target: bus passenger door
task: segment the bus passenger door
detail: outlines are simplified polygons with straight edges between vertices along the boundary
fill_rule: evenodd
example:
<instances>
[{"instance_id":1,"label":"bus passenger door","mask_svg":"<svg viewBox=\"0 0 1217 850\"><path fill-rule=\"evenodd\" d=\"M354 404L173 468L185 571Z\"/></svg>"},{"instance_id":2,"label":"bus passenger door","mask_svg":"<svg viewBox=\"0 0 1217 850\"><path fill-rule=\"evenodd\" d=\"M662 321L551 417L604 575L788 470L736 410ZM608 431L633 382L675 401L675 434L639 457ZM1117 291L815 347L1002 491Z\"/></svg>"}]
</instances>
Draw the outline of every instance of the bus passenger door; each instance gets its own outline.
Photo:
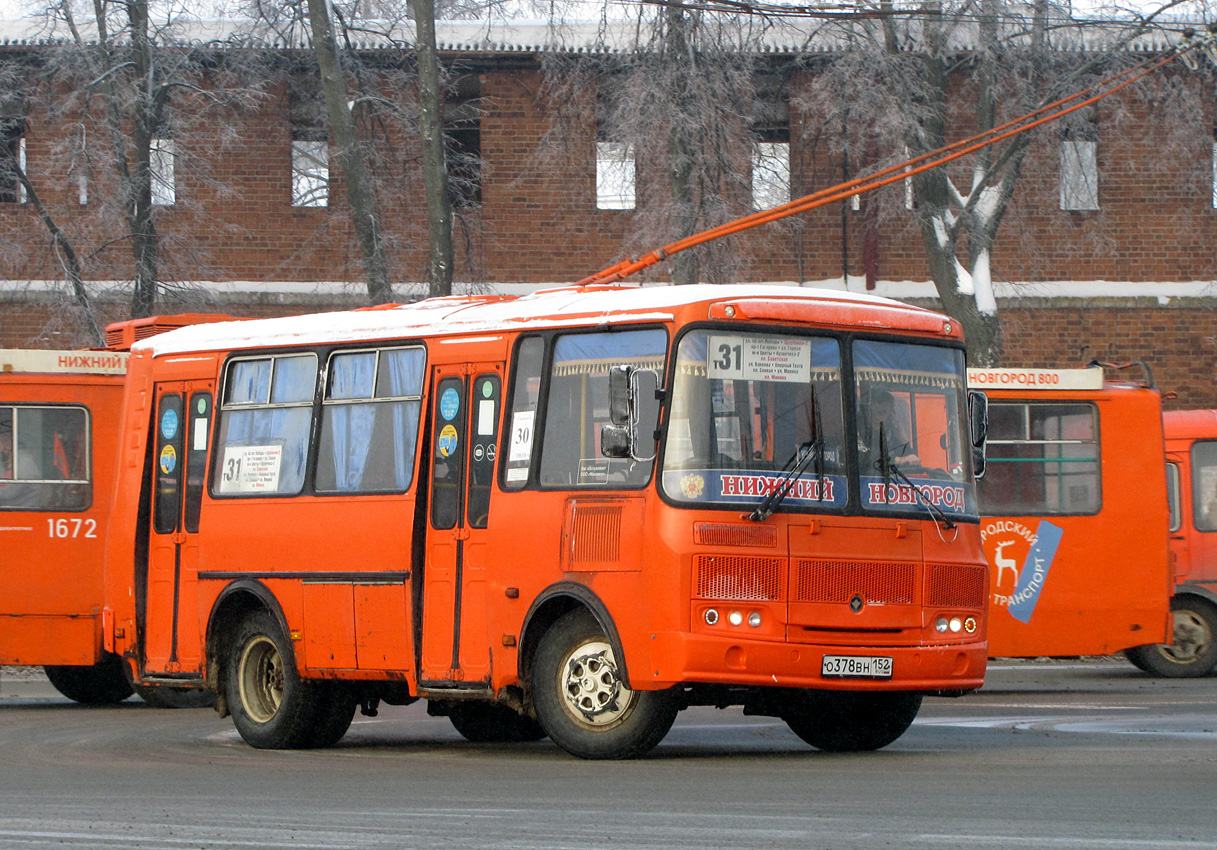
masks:
<instances>
[{"instance_id":1,"label":"bus passenger door","mask_svg":"<svg viewBox=\"0 0 1217 850\"><path fill-rule=\"evenodd\" d=\"M432 374L429 517L424 574L420 679L425 683L450 686L490 681L490 654L486 621L489 553L486 539L501 413L503 363L436 366Z\"/></svg>"},{"instance_id":2,"label":"bus passenger door","mask_svg":"<svg viewBox=\"0 0 1217 850\"><path fill-rule=\"evenodd\" d=\"M213 382L158 383L155 392L154 452L151 473L151 514L148 540L142 627L143 666L145 673L191 673L203 670L197 610L197 587L199 515L206 476L206 459L213 414Z\"/></svg>"}]
</instances>

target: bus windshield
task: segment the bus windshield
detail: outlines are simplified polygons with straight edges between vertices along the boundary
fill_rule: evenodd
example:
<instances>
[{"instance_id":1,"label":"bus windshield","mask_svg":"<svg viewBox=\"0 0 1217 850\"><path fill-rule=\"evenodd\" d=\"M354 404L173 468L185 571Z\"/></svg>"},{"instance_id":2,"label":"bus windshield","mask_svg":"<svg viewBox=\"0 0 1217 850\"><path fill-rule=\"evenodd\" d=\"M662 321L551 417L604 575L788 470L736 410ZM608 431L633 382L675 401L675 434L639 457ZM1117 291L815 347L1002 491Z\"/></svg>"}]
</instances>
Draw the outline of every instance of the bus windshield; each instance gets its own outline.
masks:
<instances>
[{"instance_id":1,"label":"bus windshield","mask_svg":"<svg viewBox=\"0 0 1217 850\"><path fill-rule=\"evenodd\" d=\"M841 343L830 337L699 328L683 336L678 348L661 482L667 497L676 502L756 507L777 488L784 489L784 509L840 509L859 504L867 512L976 516L965 433L966 389L963 351L901 342L857 340L851 344L852 374L845 373ZM848 405L854 407L852 422L845 414Z\"/></svg>"},{"instance_id":2,"label":"bus windshield","mask_svg":"<svg viewBox=\"0 0 1217 850\"><path fill-rule=\"evenodd\" d=\"M970 475L968 442L966 438L966 376L963 351L934 346L859 339L853 343L854 387L862 507L866 510L883 512L928 510L927 504L947 515L977 516L974 488Z\"/></svg>"},{"instance_id":3,"label":"bus windshield","mask_svg":"<svg viewBox=\"0 0 1217 850\"><path fill-rule=\"evenodd\" d=\"M835 338L703 329L685 334L678 349L662 481L666 494L675 501L723 503L754 506L792 472L791 484L784 505L844 507L848 496L846 470L840 342Z\"/></svg>"}]
</instances>

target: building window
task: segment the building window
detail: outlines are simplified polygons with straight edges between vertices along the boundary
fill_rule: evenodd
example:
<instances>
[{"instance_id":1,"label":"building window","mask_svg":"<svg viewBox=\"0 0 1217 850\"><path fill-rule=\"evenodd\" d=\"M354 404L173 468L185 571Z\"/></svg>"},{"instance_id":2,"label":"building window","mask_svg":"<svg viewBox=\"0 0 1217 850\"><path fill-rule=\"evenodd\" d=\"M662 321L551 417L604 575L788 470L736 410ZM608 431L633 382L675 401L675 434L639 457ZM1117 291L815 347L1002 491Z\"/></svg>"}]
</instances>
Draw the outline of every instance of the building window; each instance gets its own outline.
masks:
<instances>
[{"instance_id":1,"label":"building window","mask_svg":"<svg viewBox=\"0 0 1217 850\"><path fill-rule=\"evenodd\" d=\"M26 162L26 154L24 132L24 122L19 119L0 119L0 203L26 203L26 189L17 175L25 172Z\"/></svg>"},{"instance_id":2,"label":"building window","mask_svg":"<svg viewBox=\"0 0 1217 850\"><path fill-rule=\"evenodd\" d=\"M759 141L754 147L752 157L752 207L757 210L765 210L787 203L791 198L790 181L790 146L787 140L780 141Z\"/></svg>"},{"instance_id":3,"label":"building window","mask_svg":"<svg viewBox=\"0 0 1217 850\"><path fill-rule=\"evenodd\" d=\"M633 145L625 143L597 141L596 146L596 192L597 210L631 210L635 208L635 158Z\"/></svg>"},{"instance_id":4,"label":"building window","mask_svg":"<svg viewBox=\"0 0 1217 850\"><path fill-rule=\"evenodd\" d=\"M480 206L482 199L482 169L479 101L481 94L479 75L466 74L458 77L447 87L444 114L445 155L447 167L449 200L453 209L460 210Z\"/></svg>"},{"instance_id":5,"label":"building window","mask_svg":"<svg viewBox=\"0 0 1217 850\"><path fill-rule=\"evenodd\" d=\"M1098 137L1097 128L1093 122L1084 122L1079 126L1069 126L1064 131L1060 152L1060 209L1069 211L1099 210L1099 176L1097 162L1097 147Z\"/></svg>"},{"instance_id":6,"label":"building window","mask_svg":"<svg viewBox=\"0 0 1217 850\"><path fill-rule=\"evenodd\" d=\"M327 207L329 183L328 144L323 140L292 140L291 145L292 193L291 205L295 207Z\"/></svg>"},{"instance_id":7,"label":"building window","mask_svg":"<svg viewBox=\"0 0 1217 850\"><path fill-rule=\"evenodd\" d=\"M158 206L173 206L176 202L175 169L175 141L170 138L158 137L151 140L149 166L150 172L152 203Z\"/></svg>"},{"instance_id":8,"label":"building window","mask_svg":"<svg viewBox=\"0 0 1217 850\"><path fill-rule=\"evenodd\" d=\"M317 79L307 75L293 74L289 81L288 101L291 139L291 206L296 207L324 208L328 206L330 173L328 150L328 134L324 101Z\"/></svg>"}]
</instances>

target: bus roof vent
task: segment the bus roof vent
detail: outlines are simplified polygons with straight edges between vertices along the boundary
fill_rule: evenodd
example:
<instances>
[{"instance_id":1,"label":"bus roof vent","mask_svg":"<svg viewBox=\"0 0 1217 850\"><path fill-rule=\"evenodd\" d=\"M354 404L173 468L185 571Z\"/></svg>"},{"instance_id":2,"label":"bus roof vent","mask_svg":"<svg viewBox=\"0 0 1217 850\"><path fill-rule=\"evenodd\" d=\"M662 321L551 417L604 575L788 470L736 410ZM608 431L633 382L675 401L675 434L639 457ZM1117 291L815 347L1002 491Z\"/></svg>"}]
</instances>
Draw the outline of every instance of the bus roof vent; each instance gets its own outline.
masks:
<instances>
[{"instance_id":1,"label":"bus roof vent","mask_svg":"<svg viewBox=\"0 0 1217 850\"><path fill-rule=\"evenodd\" d=\"M129 350L135 342L172 330L186 326L226 321L235 321L235 317L225 314L177 314L165 316L154 316L113 323L106 327L105 340L107 349L120 351Z\"/></svg>"}]
</instances>

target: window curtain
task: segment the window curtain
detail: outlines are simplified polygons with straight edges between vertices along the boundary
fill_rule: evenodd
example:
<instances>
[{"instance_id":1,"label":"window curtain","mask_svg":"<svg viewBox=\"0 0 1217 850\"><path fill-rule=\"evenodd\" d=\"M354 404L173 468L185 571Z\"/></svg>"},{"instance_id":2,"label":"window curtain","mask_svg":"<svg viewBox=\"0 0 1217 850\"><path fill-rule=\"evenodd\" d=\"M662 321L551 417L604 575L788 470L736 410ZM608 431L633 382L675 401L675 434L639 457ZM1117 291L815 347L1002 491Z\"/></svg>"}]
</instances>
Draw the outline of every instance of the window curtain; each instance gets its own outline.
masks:
<instances>
[{"instance_id":1,"label":"window curtain","mask_svg":"<svg viewBox=\"0 0 1217 850\"><path fill-rule=\"evenodd\" d=\"M332 442L331 449L335 473L335 488L340 491L354 491L360 489L367 463L376 416L375 407L371 404L340 404L327 407L330 418ZM348 399L371 399L375 370L375 352L336 356L332 362L329 383L329 400Z\"/></svg>"},{"instance_id":2,"label":"window curtain","mask_svg":"<svg viewBox=\"0 0 1217 850\"><path fill-rule=\"evenodd\" d=\"M395 454L395 482L398 488L404 490L411 482L419 418L420 405L418 401L393 403L394 448ZM389 391L392 396L401 397L421 394L425 361L425 354L421 349L385 352L384 359L388 364Z\"/></svg>"}]
</instances>

